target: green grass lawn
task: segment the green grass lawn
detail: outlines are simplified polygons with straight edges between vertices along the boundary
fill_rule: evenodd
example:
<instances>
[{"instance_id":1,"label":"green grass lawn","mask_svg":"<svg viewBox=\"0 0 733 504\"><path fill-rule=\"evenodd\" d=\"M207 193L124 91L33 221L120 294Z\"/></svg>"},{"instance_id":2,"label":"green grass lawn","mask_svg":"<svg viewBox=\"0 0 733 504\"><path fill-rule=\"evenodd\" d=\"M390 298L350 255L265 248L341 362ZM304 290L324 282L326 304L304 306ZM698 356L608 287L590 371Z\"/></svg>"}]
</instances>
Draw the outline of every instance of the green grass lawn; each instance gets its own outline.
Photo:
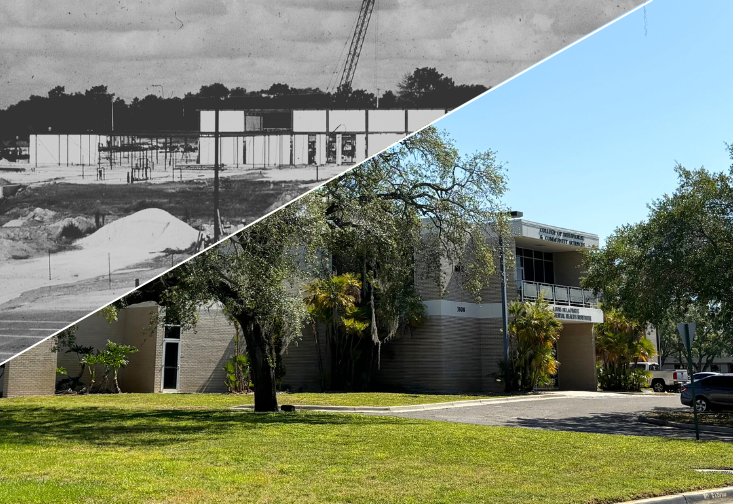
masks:
<instances>
[{"instance_id":1,"label":"green grass lawn","mask_svg":"<svg viewBox=\"0 0 733 504\"><path fill-rule=\"evenodd\" d=\"M145 396L67 397L0 400L0 503L122 503L323 502L374 503L378 502L425 503L608 502L694 489L719 487L733 483L732 475L694 472L692 468L733 468L733 450L728 443L557 432L455 424L376 416L315 413L263 414L225 409L227 396L171 396L158 394ZM207 397L213 401L207 410L201 401ZM127 398L133 406L123 406Z\"/></svg>"},{"instance_id":2,"label":"green grass lawn","mask_svg":"<svg viewBox=\"0 0 733 504\"><path fill-rule=\"evenodd\" d=\"M3 400L7 403L16 405L59 406L75 405L89 407L104 407L130 409L198 409L225 408L233 406L254 405L254 395L250 395L219 394L95 394L93 395L15 398ZM440 395L388 393L278 393L278 404L340 406L394 406L436 403L487 398L497 398L502 396L454 395Z\"/></svg>"}]
</instances>

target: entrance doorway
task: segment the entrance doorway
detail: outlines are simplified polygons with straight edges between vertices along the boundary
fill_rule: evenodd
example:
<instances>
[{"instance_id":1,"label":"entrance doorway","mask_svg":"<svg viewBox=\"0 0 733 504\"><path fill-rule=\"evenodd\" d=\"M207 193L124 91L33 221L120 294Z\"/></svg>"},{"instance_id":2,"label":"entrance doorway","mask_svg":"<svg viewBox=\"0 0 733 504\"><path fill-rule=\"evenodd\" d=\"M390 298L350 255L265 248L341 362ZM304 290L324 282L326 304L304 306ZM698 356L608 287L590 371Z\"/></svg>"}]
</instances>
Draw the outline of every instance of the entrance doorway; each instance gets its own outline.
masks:
<instances>
[{"instance_id":1,"label":"entrance doorway","mask_svg":"<svg viewBox=\"0 0 733 504\"><path fill-rule=\"evenodd\" d=\"M162 390L166 392L174 392L179 390L180 351L180 346L181 326L169 325L164 325L165 331L163 345L163 366L161 375L162 385Z\"/></svg>"}]
</instances>

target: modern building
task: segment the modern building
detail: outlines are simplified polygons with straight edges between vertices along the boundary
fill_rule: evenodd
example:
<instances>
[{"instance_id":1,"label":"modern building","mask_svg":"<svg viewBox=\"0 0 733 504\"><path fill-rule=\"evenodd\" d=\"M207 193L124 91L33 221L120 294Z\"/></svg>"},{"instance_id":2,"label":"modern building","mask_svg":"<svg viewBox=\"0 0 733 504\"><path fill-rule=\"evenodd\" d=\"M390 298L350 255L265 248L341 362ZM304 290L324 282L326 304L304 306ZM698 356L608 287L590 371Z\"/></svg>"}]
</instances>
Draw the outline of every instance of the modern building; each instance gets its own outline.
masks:
<instances>
[{"instance_id":1,"label":"modern building","mask_svg":"<svg viewBox=\"0 0 733 504\"><path fill-rule=\"evenodd\" d=\"M502 326L501 285L499 278L481 293L482 304L475 303L472 297L459 287L460 267L446 265L447 293L441 297L436 285L422 284L420 288L428 316L427 324L414 330L413 335L398 339L383 347L382 365L376 379L381 388L397 388L418 392L461 393L501 391L504 385L497 381L500 363L504 354ZM597 382L593 325L604 320L593 292L580 288L582 248L598 246L600 241L596 235L515 218L512 222L513 243L509 246L517 264L508 270L507 292L509 300L535 300L542 294L564 326L557 344L557 358L560 364L556 383L561 390L597 390Z\"/></svg>"},{"instance_id":2,"label":"modern building","mask_svg":"<svg viewBox=\"0 0 733 504\"><path fill-rule=\"evenodd\" d=\"M399 141L409 134L436 120L446 113L446 109L412 110L398 110L379 109L369 110L200 110L199 163L207 165L215 164L215 136L220 137L219 162L229 166L250 166L323 165L327 164L344 165L356 164ZM218 113L218 131L216 118Z\"/></svg>"},{"instance_id":3,"label":"modern building","mask_svg":"<svg viewBox=\"0 0 733 504\"><path fill-rule=\"evenodd\" d=\"M200 130L196 132L116 132L48 133L30 134L28 145L28 162L32 167L47 166L123 166L132 168L138 166L174 166L179 168L194 165L212 166L215 162L215 137L219 137L219 164L229 168L254 168L308 165L353 165L399 141L409 134L436 120L446 113L445 109L400 110L385 109L365 110L313 110L250 109L244 110L200 110Z\"/></svg>"},{"instance_id":4,"label":"modern building","mask_svg":"<svg viewBox=\"0 0 733 504\"><path fill-rule=\"evenodd\" d=\"M427 322L410 333L382 346L381 369L376 373L373 384L377 389L437 393L483 393L501 391L503 386L497 379L503 352L501 285L499 275L481 295L482 303L477 303L460 286L461 268L445 261L446 289L443 296L434 281L418 279L418 287L427 309ZM195 329L183 330L178 326L159 323L160 309L156 304L142 304L123 309L117 322L111 324L99 315L91 316L78 325L77 340L79 344L103 348L108 339L137 347L140 352L130 355L130 363L120 374L120 387L127 392L226 392L224 365L233 355L235 328L217 307L202 309ZM517 261L508 271L507 291L509 300L535 300L541 295L548 301L563 326L556 350L559 363L557 387L565 390L596 390L597 384L593 325L604 320L593 293L580 287L582 249L599 245L596 235L515 218L512 222L513 240L506 246ZM64 366L70 373L78 367L76 355L67 353L49 359L50 347L43 349L39 346L6 364L3 389L5 396L52 393L56 366ZM311 327L305 327L303 339L286 350L283 359L286 369L283 385L293 391L319 391L321 382L317 362L318 351ZM319 327L321 351L326 363L328 351Z\"/></svg>"}]
</instances>

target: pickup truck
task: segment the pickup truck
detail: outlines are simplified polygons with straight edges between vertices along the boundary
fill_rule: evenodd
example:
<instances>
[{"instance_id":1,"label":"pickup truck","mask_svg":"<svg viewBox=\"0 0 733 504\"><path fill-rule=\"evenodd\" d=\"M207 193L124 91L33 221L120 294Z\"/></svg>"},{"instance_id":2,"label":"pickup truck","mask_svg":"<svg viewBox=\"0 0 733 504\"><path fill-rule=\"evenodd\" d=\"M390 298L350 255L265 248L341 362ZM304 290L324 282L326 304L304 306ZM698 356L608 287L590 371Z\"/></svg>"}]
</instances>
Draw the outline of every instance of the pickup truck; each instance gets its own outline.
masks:
<instances>
[{"instance_id":1,"label":"pickup truck","mask_svg":"<svg viewBox=\"0 0 733 504\"><path fill-rule=\"evenodd\" d=\"M633 367L651 372L651 375L648 379L648 383L655 392L664 392L670 390L678 390L688 382L688 374L687 370L680 369L672 370L660 370L659 365L654 362L638 362L636 365L632 364Z\"/></svg>"}]
</instances>

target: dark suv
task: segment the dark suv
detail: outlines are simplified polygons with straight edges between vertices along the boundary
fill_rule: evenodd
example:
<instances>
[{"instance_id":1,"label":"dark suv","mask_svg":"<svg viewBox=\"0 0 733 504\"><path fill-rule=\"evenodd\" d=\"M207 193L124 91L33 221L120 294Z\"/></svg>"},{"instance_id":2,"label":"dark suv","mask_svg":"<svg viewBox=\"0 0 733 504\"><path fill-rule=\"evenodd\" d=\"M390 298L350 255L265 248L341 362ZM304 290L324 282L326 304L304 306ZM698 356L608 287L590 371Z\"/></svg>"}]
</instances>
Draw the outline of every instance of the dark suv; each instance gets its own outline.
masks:
<instances>
[{"instance_id":1,"label":"dark suv","mask_svg":"<svg viewBox=\"0 0 733 504\"><path fill-rule=\"evenodd\" d=\"M709 411L713 409L733 409L733 374L722 374L705 377L699 380L695 380L695 391L696 395L694 402L698 412L702 412ZM682 388L681 399L681 403L688 406L693 406L692 388L689 383Z\"/></svg>"}]
</instances>

